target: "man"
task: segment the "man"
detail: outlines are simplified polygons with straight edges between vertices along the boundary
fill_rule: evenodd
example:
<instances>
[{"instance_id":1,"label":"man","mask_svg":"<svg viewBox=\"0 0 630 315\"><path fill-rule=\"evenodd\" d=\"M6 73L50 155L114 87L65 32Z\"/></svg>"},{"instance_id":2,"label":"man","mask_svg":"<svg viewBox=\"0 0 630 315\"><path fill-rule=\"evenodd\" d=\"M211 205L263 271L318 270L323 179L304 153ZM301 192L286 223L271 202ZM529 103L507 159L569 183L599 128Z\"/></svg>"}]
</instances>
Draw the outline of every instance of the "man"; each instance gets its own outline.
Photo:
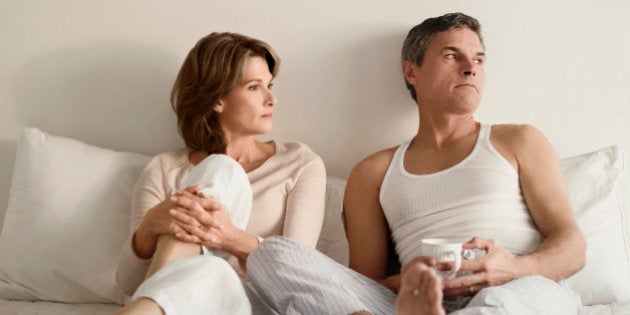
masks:
<instances>
[{"instance_id":1,"label":"man","mask_svg":"<svg viewBox=\"0 0 630 315\"><path fill-rule=\"evenodd\" d=\"M350 268L399 294L398 311L405 314L443 314L442 302L452 310L466 306L461 312L478 312L484 309L505 311L540 313L577 312L577 302L569 290L555 282L568 277L581 269L585 262L585 243L574 219L558 162L552 147L538 129L525 125L490 125L477 122L473 116L480 103L485 81L484 65L486 58L478 21L460 12L426 20L409 32L402 50L402 71L412 97L417 102L419 118L418 134L400 146L377 152L357 164L349 176L344 203L346 227L350 251ZM306 267L284 261L285 268L276 268L276 284L280 289L285 281L294 285L286 287L298 293L280 298L273 292L266 292L265 285L274 279L255 270L251 272L252 281L274 306L293 305L298 312L338 312L333 308L310 309L303 295L310 291L310 298L315 301L331 294L326 287L336 286L335 290L362 302L343 309L338 313L367 312L393 314L393 297L363 278L340 271L299 250L288 250L309 257ZM426 238L467 239L464 249L483 249L485 257L461 262L461 270L469 274L441 282L429 268L435 266L435 259L421 256L420 241ZM390 235L396 245L396 251L406 272L401 290L401 275L387 276ZM269 241L253 259L267 255L292 261L284 252L287 247ZM310 276L320 271L338 280L316 279L317 285L278 275L282 271ZM475 296L471 301L465 296Z\"/></svg>"}]
</instances>

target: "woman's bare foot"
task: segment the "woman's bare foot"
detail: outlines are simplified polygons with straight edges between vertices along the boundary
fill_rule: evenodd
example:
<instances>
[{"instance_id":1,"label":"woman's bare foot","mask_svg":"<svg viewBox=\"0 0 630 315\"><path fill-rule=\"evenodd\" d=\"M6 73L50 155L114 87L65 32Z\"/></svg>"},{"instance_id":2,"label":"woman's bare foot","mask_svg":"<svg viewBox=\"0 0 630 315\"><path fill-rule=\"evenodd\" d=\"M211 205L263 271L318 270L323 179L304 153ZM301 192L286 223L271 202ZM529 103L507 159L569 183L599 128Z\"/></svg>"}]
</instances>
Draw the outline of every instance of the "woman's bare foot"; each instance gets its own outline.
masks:
<instances>
[{"instance_id":1,"label":"woman's bare foot","mask_svg":"<svg viewBox=\"0 0 630 315\"><path fill-rule=\"evenodd\" d=\"M113 315L146 315L150 314L157 315L164 315L164 311L162 309L157 303L152 300L148 298L140 298L131 302L122 308L116 311Z\"/></svg>"},{"instance_id":2,"label":"woman's bare foot","mask_svg":"<svg viewBox=\"0 0 630 315\"><path fill-rule=\"evenodd\" d=\"M421 263L417 263L406 270L402 276L402 281L401 288L398 295L396 303L396 310L398 315L444 315L445 311L442 307L442 293L440 280L433 270Z\"/></svg>"}]
</instances>

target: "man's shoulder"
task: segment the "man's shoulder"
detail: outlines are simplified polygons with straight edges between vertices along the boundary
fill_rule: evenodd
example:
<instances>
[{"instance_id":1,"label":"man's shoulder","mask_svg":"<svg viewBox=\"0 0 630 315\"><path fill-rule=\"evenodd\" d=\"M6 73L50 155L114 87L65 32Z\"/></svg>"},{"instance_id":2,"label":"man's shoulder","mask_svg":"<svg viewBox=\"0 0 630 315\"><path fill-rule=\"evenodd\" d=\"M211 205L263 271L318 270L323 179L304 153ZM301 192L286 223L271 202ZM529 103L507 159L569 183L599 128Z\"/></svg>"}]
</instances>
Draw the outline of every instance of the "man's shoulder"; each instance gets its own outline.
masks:
<instances>
[{"instance_id":1,"label":"man's shoulder","mask_svg":"<svg viewBox=\"0 0 630 315\"><path fill-rule=\"evenodd\" d=\"M358 163L357 166L376 167L383 167L383 166L387 167L391 161L395 153L399 146L394 146L396 147L392 147L385 149L381 150L371 154Z\"/></svg>"},{"instance_id":2,"label":"man's shoulder","mask_svg":"<svg viewBox=\"0 0 630 315\"><path fill-rule=\"evenodd\" d=\"M527 143L531 141L535 141L541 137L544 137L539 129L531 125L527 124L496 124L492 126L492 135L493 141L506 145L514 145L519 146Z\"/></svg>"},{"instance_id":3,"label":"man's shoulder","mask_svg":"<svg viewBox=\"0 0 630 315\"><path fill-rule=\"evenodd\" d=\"M492 125L491 142L495 149L514 165L520 165L524 160L528 159L550 145L544 134L534 126L526 124L502 124L502 125Z\"/></svg>"},{"instance_id":4,"label":"man's shoulder","mask_svg":"<svg viewBox=\"0 0 630 315\"><path fill-rule=\"evenodd\" d=\"M492 132L494 133L498 133L511 134L511 135L528 133L534 131L538 130L537 128L531 125L527 124L493 124L492 127Z\"/></svg>"},{"instance_id":5,"label":"man's shoulder","mask_svg":"<svg viewBox=\"0 0 630 315\"><path fill-rule=\"evenodd\" d=\"M385 174L389 166L398 147L398 146L378 151L369 155L354 166L350 177L360 178L363 180L374 180L381 181Z\"/></svg>"}]
</instances>

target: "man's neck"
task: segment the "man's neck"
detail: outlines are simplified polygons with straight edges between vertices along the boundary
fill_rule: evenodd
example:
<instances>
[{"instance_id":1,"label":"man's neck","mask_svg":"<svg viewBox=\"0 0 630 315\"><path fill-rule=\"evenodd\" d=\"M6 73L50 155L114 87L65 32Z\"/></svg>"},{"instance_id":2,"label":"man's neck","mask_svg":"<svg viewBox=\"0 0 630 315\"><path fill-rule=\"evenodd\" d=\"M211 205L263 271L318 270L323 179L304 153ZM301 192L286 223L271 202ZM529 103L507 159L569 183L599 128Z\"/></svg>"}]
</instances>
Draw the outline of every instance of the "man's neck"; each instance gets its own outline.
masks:
<instances>
[{"instance_id":1,"label":"man's neck","mask_svg":"<svg viewBox=\"0 0 630 315\"><path fill-rule=\"evenodd\" d=\"M475 121L472 115L461 116L449 115L438 118L432 117L423 117L421 114L418 132L413 142L413 147L436 150L440 150L463 139L467 138L478 133L479 123Z\"/></svg>"}]
</instances>

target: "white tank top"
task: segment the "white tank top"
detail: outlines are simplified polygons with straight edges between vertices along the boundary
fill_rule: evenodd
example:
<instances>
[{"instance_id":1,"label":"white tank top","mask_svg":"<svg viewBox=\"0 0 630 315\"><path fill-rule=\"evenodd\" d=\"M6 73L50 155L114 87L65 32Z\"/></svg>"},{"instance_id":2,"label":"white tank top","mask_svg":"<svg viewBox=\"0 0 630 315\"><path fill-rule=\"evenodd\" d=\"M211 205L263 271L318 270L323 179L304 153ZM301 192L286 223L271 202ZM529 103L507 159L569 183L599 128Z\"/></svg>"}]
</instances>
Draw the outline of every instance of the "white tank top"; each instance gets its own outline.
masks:
<instances>
[{"instance_id":1,"label":"white tank top","mask_svg":"<svg viewBox=\"0 0 630 315\"><path fill-rule=\"evenodd\" d=\"M474 149L467 157L453 167L431 174L415 175L407 172L404 168L403 159L411 140L404 142L396 151L383 180L379 198L396 246L396 251L403 265L420 254L420 240L427 238L449 238L466 241L474 237L493 239L499 244L515 255L523 255L534 251L543 239L535 225L520 190L519 177L515 169L490 143L491 125L482 124Z\"/></svg>"}]
</instances>

